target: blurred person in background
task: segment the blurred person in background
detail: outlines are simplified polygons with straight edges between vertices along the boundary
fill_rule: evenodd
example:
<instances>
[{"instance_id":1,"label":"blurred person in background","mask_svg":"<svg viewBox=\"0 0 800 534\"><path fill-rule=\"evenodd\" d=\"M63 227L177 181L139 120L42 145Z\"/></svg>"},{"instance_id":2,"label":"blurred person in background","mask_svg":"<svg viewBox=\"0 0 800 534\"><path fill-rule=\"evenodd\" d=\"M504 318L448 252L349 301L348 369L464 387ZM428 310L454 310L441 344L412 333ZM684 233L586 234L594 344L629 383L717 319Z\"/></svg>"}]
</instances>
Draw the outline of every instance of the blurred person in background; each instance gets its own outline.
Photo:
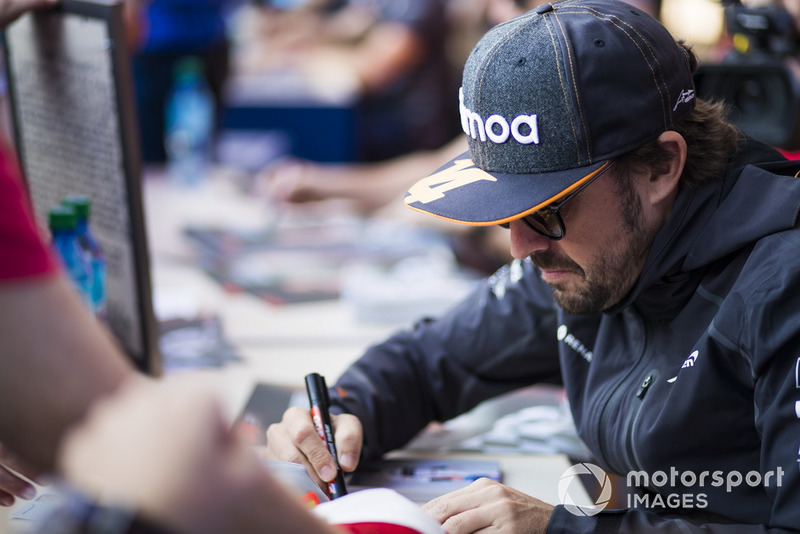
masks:
<instances>
[{"instance_id":1,"label":"blurred person in background","mask_svg":"<svg viewBox=\"0 0 800 534\"><path fill-rule=\"evenodd\" d=\"M126 19L133 58L133 69L140 134L142 158L146 164L164 164L167 160L165 137L167 103L172 90L177 67L185 57L197 57L203 67L203 74L214 101L217 118L217 129L224 106L224 85L230 73L230 45L227 27L227 14L239 3L235 0L126 0Z\"/></svg>"},{"instance_id":2,"label":"blurred person in background","mask_svg":"<svg viewBox=\"0 0 800 534\"><path fill-rule=\"evenodd\" d=\"M457 113L449 104L456 93L455 74L447 59L447 42L449 31L444 0L319 0L307 2L262 1L263 22L256 38L260 43L252 49L247 69L253 71L266 70L297 69L319 86L331 85L340 79L358 94L357 134L359 145L357 160L378 161L416 150L437 148L453 137L452 119Z\"/></svg>"},{"instance_id":3,"label":"blurred person in background","mask_svg":"<svg viewBox=\"0 0 800 534\"><path fill-rule=\"evenodd\" d=\"M466 149L466 142L460 132L453 132L454 136L436 148L429 150L402 151L395 157L368 163L340 164L326 164L292 158L282 160L262 171L259 179L264 182L263 192L279 202L304 203L336 198L351 199L356 210L365 215L370 215L396 201L398 205L408 187L430 170L432 164L448 160ZM472 4L472 9L481 10L481 34L493 26L523 13L545 2L544 0L481 0ZM632 0L628 2L657 18L660 8L661 0ZM443 104L449 108L455 107L450 100ZM386 123L387 134L391 132L390 123Z\"/></svg>"}]
</instances>

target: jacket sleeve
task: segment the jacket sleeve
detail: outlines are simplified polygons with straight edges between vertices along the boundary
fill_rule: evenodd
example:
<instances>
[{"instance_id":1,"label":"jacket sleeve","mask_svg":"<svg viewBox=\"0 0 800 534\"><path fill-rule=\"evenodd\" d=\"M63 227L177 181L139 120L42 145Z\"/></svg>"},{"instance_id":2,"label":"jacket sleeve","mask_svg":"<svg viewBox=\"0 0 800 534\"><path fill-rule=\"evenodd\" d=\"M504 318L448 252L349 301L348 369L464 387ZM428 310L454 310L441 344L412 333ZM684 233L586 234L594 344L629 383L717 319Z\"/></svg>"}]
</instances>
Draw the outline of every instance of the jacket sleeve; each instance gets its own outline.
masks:
<instances>
[{"instance_id":1,"label":"jacket sleeve","mask_svg":"<svg viewBox=\"0 0 800 534\"><path fill-rule=\"evenodd\" d=\"M412 329L396 333L386 341L371 348L343 374L331 392L333 411L348 412L358 416L365 428L364 457L374 457L404 445L430 421L445 421L467 411L484 400L536 382L558 381L560 377L555 329L556 315L549 289L541 281L534 267L527 261L518 261L502 268L480 284L467 298L441 317L421 319Z\"/></svg>"}]
</instances>

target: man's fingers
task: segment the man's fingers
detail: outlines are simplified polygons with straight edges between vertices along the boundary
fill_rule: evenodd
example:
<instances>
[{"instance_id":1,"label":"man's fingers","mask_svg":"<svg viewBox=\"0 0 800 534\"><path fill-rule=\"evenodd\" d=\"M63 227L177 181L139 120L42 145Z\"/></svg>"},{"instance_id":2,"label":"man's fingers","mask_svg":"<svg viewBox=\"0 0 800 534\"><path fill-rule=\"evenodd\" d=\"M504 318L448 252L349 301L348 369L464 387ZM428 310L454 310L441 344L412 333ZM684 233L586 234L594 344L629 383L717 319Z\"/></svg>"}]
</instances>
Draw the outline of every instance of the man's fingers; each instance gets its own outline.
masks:
<instances>
[{"instance_id":1,"label":"man's fingers","mask_svg":"<svg viewBox=\"0 0 800 534\"><path fill-rule=\"evenodd\" d=\"M9 506L14 503L14 497L18 497L29 500L35 497L36 493L35 487L4 466L0 464L0 505Z\"/></svg>"},{"instance_id":2,"label":"man's fingers","mask_svg":"<svg viewBox=\"0 0 800 534\"><path fill-rule=\"evenodd\" d=\"M502 499L504 488L501 484L486 478L476 480L470 485L437 498L425 504L423 509L443 525L448 534L456 534L476 532L491 526L498 518L493 504Z\"/></svg>"},{"instance_id":3,"label":"man's fingers","mask_svg":"<svg viewBox=\"0 0 800 534\"><path fill-rule=\"evenodd\" d=\"M500 483L487 478L477 480L468 486L435 499L424 505L423 509L441 523L446 532L453 534L471 533L477 531L489 533L509 532L544 533L553 510L553 506Z\"/></svg>"},{"instance_id":4,"label":"man's fingers","mask_svg":"<svg viewBox=\"0 0 800 534\"><path fill-rule=\"evenodd\" d=\"M313 478L320 482L329 482L335 480L337 473L336 464L324 441L317 432L309 410L299 407L292 407L286 411L280 423L271 425L267 430L267 446L264 452L265 457L298 463L305 465ZM332 421L339 464L346 471L352 471L357 467L361 452L363 433L362 425L357 417L348 414L332 415Z\"/></svg>"},{"instance_id":5,"label":"man's fingers","mask_svg":"<svg viewBox=\"0 0 800 534\"><path fill-rule=\"evenodd\" d=\"M15 497L12 495L0 489L0 507L9 507L13 505L15 501Z\"/></svg>"},{"instance_id":6,"label":"man's fingers","mask_svg":"<svg viewBox=\"0 0 800 534\"><path fill-rule=\"evenodd\" d=\"M301 451L296 448L291 437L285 432L285 428L278 424L273 424L266 430L267 438L267 445L264 450L264 457L268 459L280 460L300 464L304 466L311 477L321 488L325 488L325 483L319 477L311 464Z\"/></svg>"},{"instance_id":7,"label":"man's fingers","mask_svg":"<svg viewBox=\"0 0 800 534\"><path fill-rule=\"evenodd\" d=\"M355 470L360 459L363 440L363 428L358 418L350 414L332 415L332 423L334 427L334 435L337 451L339 464L344 471L351 472Z\"/></svg>"},{"instance_id":8,"label":"man's fingers","mask_svg":"<svg viewBox=\"0 0 800 534\"><path fill-rule=\"evenodd\" d=\"M303 464L310 468L310 473L318 477L325 482L333 480L336 475L336 465L324 442L318 434L311 418L309 410L298 407L292 407L286 411L280 424L272 425L267 429L267 438L268 444L267 455L273 458Z\"/></svg>"},{"instance_id":9,"label":"man's fingers","mask_svg":"<svg viewBox=\"0 0 800 534\"><path fill-rule=\"evenodd\" d=\"M5 447L1 442L0 445L0 464L4 465L21 474L30 480L37 482L38 473Z\"/></svg>"},{"instance_id":10,"label":"man's fingers","mask_svg":"<svg viewBox=\"0 0 800 534\"><path fill-rule=\"evenodd\" d=\"M478 480L468 486L446 494L434 499L423 505L423 509L441 523L443 523L449 518L477 506L481 505L480 485L476 485Z\"/></svg>"},{"instance_id":11,"label":"man's fingers","mask_svg":"<svg viewBox=\"0 0 800 534\"><path fill-rule=\"evenodd\" d=\"M336 477L336 465L332 456L323 440L318 434L313 425L309 426L304 426L293 433L294 445L301 451L311 464L313 469L323 481L330 482Z\"/></svg>"}]
</instances>

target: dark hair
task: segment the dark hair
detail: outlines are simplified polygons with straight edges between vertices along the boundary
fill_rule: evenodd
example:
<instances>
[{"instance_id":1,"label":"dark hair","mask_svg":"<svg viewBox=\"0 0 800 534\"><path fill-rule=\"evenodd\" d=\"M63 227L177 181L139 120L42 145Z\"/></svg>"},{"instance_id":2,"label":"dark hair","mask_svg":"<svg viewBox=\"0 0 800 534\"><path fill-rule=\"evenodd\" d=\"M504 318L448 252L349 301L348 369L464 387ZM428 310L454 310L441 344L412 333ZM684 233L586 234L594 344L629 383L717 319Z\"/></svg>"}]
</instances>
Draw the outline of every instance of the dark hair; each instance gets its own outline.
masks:
<instances>
[{"instance_id":1,"label":"dark hair","mask_svg":"<svg viewBox=\"0 0 800 534\"><path fill-rule=\"evenodd\" d=\"M736 152L738 139L741 134L740 130L728 120L728 109L723 102L712 102L696 98L695 108L684 118L677 123L673 129L683 137L687 144L687 156L681 180L682 187L688 187L721 178L730 158ZM621 176L629 176L632 169L645 167L656 168L672 158L672 154L659 144L656 139L616 159L616 165ZM679 42L686 53L693 73L697 69L697 59L693 51L687 46Z\"/></svg>"}]
</instances>

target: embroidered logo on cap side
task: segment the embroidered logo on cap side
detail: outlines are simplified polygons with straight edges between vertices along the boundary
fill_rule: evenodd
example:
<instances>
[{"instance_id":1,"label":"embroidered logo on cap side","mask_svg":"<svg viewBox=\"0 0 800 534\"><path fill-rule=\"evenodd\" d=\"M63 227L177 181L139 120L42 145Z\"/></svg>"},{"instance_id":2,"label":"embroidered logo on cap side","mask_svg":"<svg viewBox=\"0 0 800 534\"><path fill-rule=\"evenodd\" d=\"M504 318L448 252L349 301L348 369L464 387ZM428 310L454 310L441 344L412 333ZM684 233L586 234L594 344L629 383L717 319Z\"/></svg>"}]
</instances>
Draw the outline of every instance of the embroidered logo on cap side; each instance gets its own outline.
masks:
<instances>
[{"instance_id":1,"label":"embroidered logo on cap side","mask_svg":"<svg viewBox=\"0 0 800 534\"><path fill-rule=\"evenodd\" d=\"M692 89L681 91L681 92L675 105L673 109L673 112L677 110L678 106L683 103L688 103L695 99L695 91Z\"/></svg>"}]
</instances>

